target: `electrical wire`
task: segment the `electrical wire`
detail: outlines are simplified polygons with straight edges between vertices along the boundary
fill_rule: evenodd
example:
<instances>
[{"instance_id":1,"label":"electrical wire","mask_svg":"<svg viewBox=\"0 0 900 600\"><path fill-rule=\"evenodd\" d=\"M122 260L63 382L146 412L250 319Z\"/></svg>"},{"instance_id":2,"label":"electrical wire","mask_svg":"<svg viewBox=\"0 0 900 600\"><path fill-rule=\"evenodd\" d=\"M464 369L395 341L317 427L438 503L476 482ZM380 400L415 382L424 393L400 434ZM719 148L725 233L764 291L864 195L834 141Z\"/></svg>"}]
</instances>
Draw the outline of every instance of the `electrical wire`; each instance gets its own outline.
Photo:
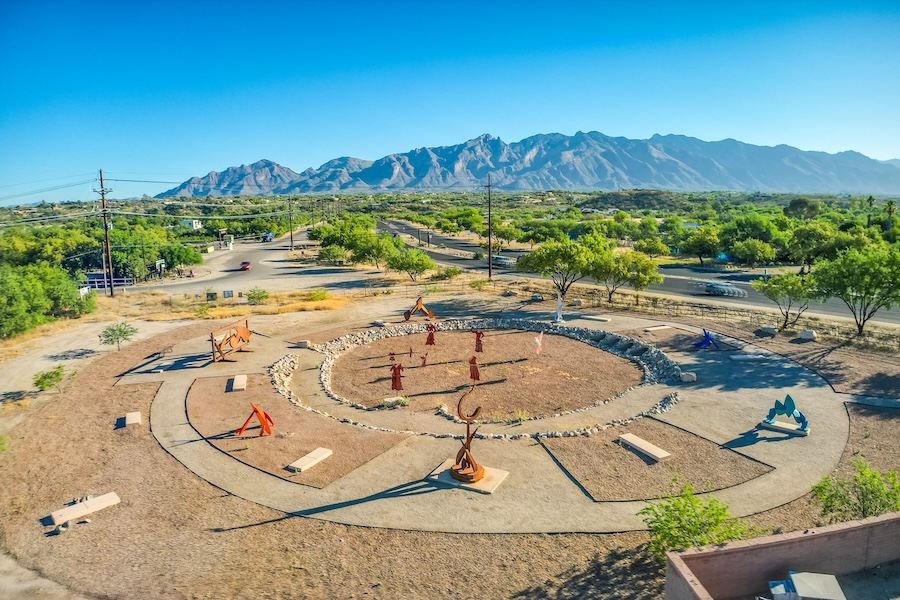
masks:
<instances>
[{"instance_id":1,"label":"electrical wire","mask_svg":"<svg viewBox=\"0 0 900 600\"><path fill-rule=\"evenodd\" d=\"M0 201L24 197L71 187L74 187L91 183L93 180L89 179L68 184L64 184L56 186L25 192L3 196L0 196Z\"/></svg>"}]
</instances>

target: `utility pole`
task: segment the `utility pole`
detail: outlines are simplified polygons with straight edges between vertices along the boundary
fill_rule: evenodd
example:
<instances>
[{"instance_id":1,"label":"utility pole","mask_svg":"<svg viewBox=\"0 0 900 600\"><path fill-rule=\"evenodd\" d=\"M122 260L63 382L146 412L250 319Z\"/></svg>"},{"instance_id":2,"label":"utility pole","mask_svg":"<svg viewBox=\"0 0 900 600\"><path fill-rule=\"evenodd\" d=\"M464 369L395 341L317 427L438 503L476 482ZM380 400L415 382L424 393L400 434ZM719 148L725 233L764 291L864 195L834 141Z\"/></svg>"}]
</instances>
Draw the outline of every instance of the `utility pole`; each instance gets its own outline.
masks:
<instances>
[{"instance_id":1,"label":"utility pole","mask_svg":"<svg viewBox=\"0 0 900 600\"><path fill-rule=\"evenodd\" d=\"M290 248L292 252L294 248L294 238L293 236L294 232L292 216L292 198L289 196L288 200L289 212L290 242Z\"/></svg>"},{"instance_id":2,"label":"utility pole","mask_svg":"<svg viewBox=\"0 0 900 600\"><path fill-rule=\"evenodd\" d=\"M492 281L492 223L491 219L492 215L491 210L491 177L489 173L487 186L488 196L488 280Z\"/></svg>"},{"instance_id":3,"label":"utility pole","mask_svg":"<svg viewBox=\"0 0 900 600\"><path fill-rule=\"evenodd\" d=\"M114 297L113 270L113 265L111 255L111 249L109 235L109 219L106 201L106 193L111 190L105 189L102 167L99 171L100 190L94 190L101 195L101 214L103 219L106 251L106 259L104 262L104 271L110 297Z\"/></svg>"}]
</instances>

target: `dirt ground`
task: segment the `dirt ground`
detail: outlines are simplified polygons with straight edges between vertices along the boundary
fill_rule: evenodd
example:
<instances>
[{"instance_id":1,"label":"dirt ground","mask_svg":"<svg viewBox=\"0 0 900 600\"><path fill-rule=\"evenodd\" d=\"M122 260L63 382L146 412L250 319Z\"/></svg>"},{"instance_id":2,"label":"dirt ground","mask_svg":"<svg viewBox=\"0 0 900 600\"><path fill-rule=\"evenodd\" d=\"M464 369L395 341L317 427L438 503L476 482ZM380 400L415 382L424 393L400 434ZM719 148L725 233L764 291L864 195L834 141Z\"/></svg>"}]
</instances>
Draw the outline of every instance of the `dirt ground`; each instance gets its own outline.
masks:
<instances>
[{"instance_id":1,"label":"dirt ground","mask_svg":"<svg viewBox=\"0 0 900 600\"><path fill-rule=\"evenodd\" d=\"M134 344L86 364L57 399L37 406L3 408L26 415L9 434L9 451L0 455L0 545L23 565L86 596L100 598L398 598L402 597L615 598L635 600L661 598L665 573L645 552L646 534L466 535L368 529L288 516L237 498L202 481L161 450L147 428L135 431L115 428L123 413L139 409L146 417L156 385L113 386L118 375L153 352L171 344L162 336L140 345ZM777 339L762 344L820 370L835 385L873 395L896 395L900 357L818 344L800 345ZM861 456L878 470L900 469L900 410L850 406L851 437L837 472L850 473L852 460ZM75 497L116 491L124 501L59 536L40 520ZM808 496L747 519L774 531L792 531L822 524ZM177 331L181 338L207 334L209 323L200 323ZM209 431L225 431L222 423ZM712 327L727 334L727 327Z\"/></svg>"},{"instance_id":2,"label":"dirt ground","mask_svg":"<svg viewBox=\"0 0 900 600\"><path fill-rule=\"evenodd\" d=\"M275 391L269 377L250 373L246 390L241 392L225 392L229 377L197 379L192 386L187 401L189 419L193 427L218 449L247 464L292 482L319 488L324 487L405 439L408 435L345 426L335 420L304 410L300 410L287 399ZM316 468L303 473L288 471L286 466L319 447L336 447L342 450L321 463ZM251 402L270 415L276 423L271 436L260 436L260 426L255 416L242 436L237 436L236 432L251 414Z\"/></svg>"},{"instance_id":3,"label":"dirt ground","mask_svg":"<svg viewBox=\"0 0 900 600\"><path fill-rule=\"evenodd\" d=\"M546 438L543 443L560 463L596 501L624 501L653 499L680 490L681 483L689 483L698 491L712 491L739 484L768 472L770 467L675 427L652 418L643 418L620 428L611 428L586 438ZM671 453L673 457L661 462L647 460L618 442L618 436L625 433L632 433ZM671 483L677 477L678 483L675 487Z\"/></svg>"},{"instance_id":4,"label":"dirt ground","mask_svg":"<svg viewBox=\"0 0 900 600\"><path fill-rule=\"evenodd\" d=\"M332 370L332 391L349 400L370 407L381 405L384 398L400 395L408 397L410 410L433 412L440 403L454 411L461 394L472 384L469 359L476 357L480 377L479 396L483 420L511 420L521 416L545 416L590 406L639 384L643 378L641 370L630 361L564 336L544 334L540 356L536 354L535 333L511 330L486 330L483 339L483 352L475 353L475 336L470 332L436 332L434 346L425 346L426 333L381 340L351 349L338 357ZM396 363L403 364L402 380L403 391L392 391L390 355L393 351ZM426 366L421 366L421 357L427 353ZM554 394L542 393L553 388Z\"/></svg>"}]
</instances>

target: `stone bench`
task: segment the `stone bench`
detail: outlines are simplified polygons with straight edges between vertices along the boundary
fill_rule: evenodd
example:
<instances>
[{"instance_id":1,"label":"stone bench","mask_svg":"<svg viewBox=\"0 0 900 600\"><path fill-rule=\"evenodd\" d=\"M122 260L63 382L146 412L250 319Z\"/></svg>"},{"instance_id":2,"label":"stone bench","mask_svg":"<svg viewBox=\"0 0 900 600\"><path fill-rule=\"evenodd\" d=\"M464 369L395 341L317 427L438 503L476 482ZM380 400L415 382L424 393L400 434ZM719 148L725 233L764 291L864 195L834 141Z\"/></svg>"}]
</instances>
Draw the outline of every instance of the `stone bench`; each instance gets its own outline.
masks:
<instances>
[{"instance_id":1,"label":"stone bench","mask_svg":"<svg viewBox=\"0 0 900 600\"><path fill-rule=\"evenodd\" d=\"M125 420L125 425L126 427L134 425L141 425L141 412L130 412L126 413Z\"/></svg>"},{"instance_id":2,"label":"stone bench","mask_svg":"<svg viewBox=\"0 0 900 600\"><path fill-rule=\"evenodd\" d=\"M767 356L762 354L733 354L728 357L732 360L737 361L750 361L763 360L767 358Z\"/></svg>"},{"instance_id":3,"label":"stone bench","mask_svg":"<svg viewBox=\"0 0 900 600\"><path fill-rule=\"evenodd\" d=\"M633 434L626 433L619 436L620 441L629 447L652 460L659 462L671 458L671 454Z\"/></svg>"},{"instance_id":4,"label":"stone bench","mask_svg":"<svg viewBox=\"0 0 900 600\"><path fill-rule=\"evenodd\" d=\"M643 331L646 332L652 332L661 330L670 329L671 327L672 326L664 325L657 325L659 326L654 326L645 328Z\"/></svg>"},{"instance_id":5,"label":"stone bench","mask_svg":"<svg viewBox=\"0 0 900 600\"><path fill-rule=\"evenodd\" d=\"M780 421L776 420L772 423L768 423L765 421L760 422L759 427L770 430L793 434L795 435L808 436L810 432L808 428L804 430L800 429L800 425L795 423Z\"/></svg>"},{"instance_id":6,"label":"stone bench","mask_svg":"<svg viewBox=\"0 0 900 600\"><path fill-rule=\"evenodd\" d=\"M303 472L313 467L333 454L333 450L321 447L307 454L288 466L287 469L296 472Z\"/></svg>"},{"instance_id":7,"label":"stone bench","mask_svg":"<svg viewBox=\"0 0 900 600\"><path fill-rule=\"evenodd\" d=\"M115 492L111 492L104 495L73 504L50 514L53 525L59 525L72 520L76 520L94 512L119 503L120 499Z\"/></svg>"},{"instance_id":8,"label":"stone bench","mask_svg":"<svg viewBox=\"0 0 900 600\"><path fill-rule=\"evenodd\" d=\"M312 343L308 340L300 340L296 342L296 347L300 349L306 349L310 348L311 344Z\"/></svg>"},{"instance_id":9,"label":"stone bench","mask_svg":"<svg viewBox=\"0 0 900 600\"><path fill-rule=\"evenodd\" d=\"M773 336L777 334L777 327L773 325L760 325L760 331L764 334Z\"/></svg>"},{"instance_id":10,"label":"stone bench","mask_svg":"<svg viewBox=\"0 0 900 600\"><path fill-rule=\"evenodd\" d=\"M247 386L247 376L248 375L244 374L233 376L232 382L231 391L245 391Z\"/></svg>"}]
</instances>

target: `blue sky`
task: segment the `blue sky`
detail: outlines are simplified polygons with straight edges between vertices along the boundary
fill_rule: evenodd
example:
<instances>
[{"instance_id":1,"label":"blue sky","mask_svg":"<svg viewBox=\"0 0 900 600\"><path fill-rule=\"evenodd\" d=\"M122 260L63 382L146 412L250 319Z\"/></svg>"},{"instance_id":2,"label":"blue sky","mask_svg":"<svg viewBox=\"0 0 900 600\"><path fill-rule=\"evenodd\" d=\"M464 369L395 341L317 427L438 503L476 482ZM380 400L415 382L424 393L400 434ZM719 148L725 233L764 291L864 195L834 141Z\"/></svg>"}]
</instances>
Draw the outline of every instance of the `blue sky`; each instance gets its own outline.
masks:
<instances>
[{"instance_id":1,"label":"blue sky","mask_svg":"<svg viewBox=\"0 0 900 600\"><path fill-rule=\"evenodd\" d=\"M900 2L565 2L374 1L364 2L241 2L219 1L89 2L2 2L0 21L0 204L97 198L88 184L35 194L26 193L94 178L101 166L109 178L178 181L265 158L300 172L342 155L370 159L419 147L456 144L488 132L510 143L538 133L592 131L637 139L674 132L707 140L730 138L761 145L788 144L802 149L834 152L853 149L876 159L900 158ZM113 182L114 198L156 194L175 185Z\"/></svg>"}]
</instances>

